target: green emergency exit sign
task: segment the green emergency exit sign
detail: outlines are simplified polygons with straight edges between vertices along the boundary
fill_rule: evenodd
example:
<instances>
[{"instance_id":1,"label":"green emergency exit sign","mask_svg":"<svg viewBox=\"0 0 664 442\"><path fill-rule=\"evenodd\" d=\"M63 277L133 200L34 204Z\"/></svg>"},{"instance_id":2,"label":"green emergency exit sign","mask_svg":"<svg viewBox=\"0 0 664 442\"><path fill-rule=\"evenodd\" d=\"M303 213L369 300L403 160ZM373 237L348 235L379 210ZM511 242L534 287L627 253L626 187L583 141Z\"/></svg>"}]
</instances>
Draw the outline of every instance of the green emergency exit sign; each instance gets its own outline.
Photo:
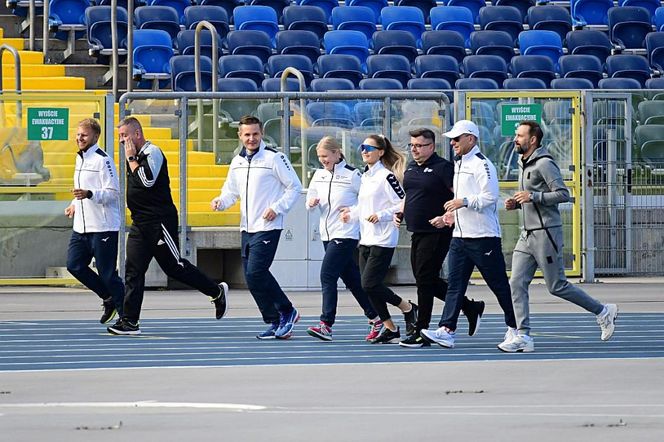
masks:
<instances>
[{"instance_id":1,"label":"green emergency exit sign","mask_svg":"<svg viewBox=\"0 0 664 442\"><path fill-rule=\"evenodd\" d=\"M57 140L68 140L69 112L69 108L28 108L28 120L27 124L28 132L28 140L42 141Z\"/></svg>"},{"instance_id":2,"label":"green emergency exit sign","mask_svg":"<svg viewBox=\"0 0 664 442\"><path fill-rule=\"evenodd\" d=\"M515 131L520 121L528 120L529 121L535 121L541 125L542 105L538 103L534 104L501 104L501 135L505 137L511 137L515 135Z\"/></svg>"}]
</instances>

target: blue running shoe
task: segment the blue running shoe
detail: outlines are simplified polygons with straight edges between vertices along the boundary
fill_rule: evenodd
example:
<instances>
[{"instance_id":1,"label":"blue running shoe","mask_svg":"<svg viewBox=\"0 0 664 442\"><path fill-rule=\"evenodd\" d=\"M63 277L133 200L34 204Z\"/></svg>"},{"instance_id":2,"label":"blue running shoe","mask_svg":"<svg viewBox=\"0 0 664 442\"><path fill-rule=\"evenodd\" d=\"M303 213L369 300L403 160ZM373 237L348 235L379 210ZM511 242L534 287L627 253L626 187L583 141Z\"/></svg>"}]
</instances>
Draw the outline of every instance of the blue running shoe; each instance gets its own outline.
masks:
<instances>
[{"instance_id":1,"label":"blue running shoe","mask_svg":"<svg viewBox=\"0 0 664 442\"><path fill-rule=\"evenodd\" d=\"M289 339L292 335L292 331L295 323L299 321L300 317L299 312L294 307L290 314L284 315L282 314L280 318L279 328L277 329L275 337L278 339Z\"/></svg>"},{"instance_id":2,"label":"blue running shoe","mask_svg":"<svg viewBox=\"0 0 664 442\"><path fill-rule=\"evenodd\" d=\"M275 339L275 336L277 331L279 327L279 323L272 323L274 324L270 324L269 328L263 332L257 335L256 334L256 338L262 340Z\"/></svg>"}]
</instances>

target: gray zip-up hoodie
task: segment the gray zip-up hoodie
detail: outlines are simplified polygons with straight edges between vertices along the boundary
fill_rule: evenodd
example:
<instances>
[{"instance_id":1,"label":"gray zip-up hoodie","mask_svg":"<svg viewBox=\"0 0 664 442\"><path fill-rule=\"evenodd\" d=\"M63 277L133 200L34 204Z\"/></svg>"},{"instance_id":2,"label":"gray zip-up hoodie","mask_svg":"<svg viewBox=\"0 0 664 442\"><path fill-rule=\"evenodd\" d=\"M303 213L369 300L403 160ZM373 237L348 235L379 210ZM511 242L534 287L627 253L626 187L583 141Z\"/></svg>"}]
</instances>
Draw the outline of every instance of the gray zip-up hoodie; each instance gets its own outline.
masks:
<instances>
[{"instance_id":1,"label":"gray zip-up hoodie","mask_svg":"<svg viewBox=\"0 0 664 442\"><path fill-rule=\"evenodd\" d=\"M523 157L519 160L520 175L519 189L532 192L532 202L522 204L523 214L524 230L529 231L562 226L561 216L558 207L559 203L569 202L571 200L569 192L563 181L559 168L545 147L539 147L524 162Z\"/></svg>"}]
</instances>

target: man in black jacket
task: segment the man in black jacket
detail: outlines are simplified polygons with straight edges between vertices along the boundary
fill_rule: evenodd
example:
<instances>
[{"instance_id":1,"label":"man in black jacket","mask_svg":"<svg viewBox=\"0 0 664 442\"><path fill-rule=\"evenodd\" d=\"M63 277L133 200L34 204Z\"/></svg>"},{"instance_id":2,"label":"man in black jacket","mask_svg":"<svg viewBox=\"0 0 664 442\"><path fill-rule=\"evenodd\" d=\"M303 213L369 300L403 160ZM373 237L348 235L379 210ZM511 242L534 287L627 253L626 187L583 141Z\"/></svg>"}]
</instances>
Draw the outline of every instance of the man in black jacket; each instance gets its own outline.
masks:
<instances>
[{"instance_id":1,"label":"man in black jacket","mask_svg":"<svg viewBox=\"0 0 664 442\"><path fill-rule=\"evenodd\" d=\"M166 158L160 148L145 139L140 122L136 118L130 117L123 120L118 127L119 137L124 146L127 163L127 205L130 210L133 224L130 228L126 247L124 313L116 324L107 328L111 334L122 335L140 335L139 318L144 292L145 274L153 257L168 276L192 287L210 297L216 311L216 319L221 319L226 312L228 287L226 283L216 284L195 266L180 256L178 233L178 213L172 199Z\"/></svg>"},{"instance_id":2,"label":"man in black jacket","mask_svg":"<svg viewBox=\"0 0 664 442\"><path fill-rule=\"evenodd\" d=\"M409 146L413 159L407 166L404 176L404 189L406 193L403 214L407 229L411 234L411 264L417 287L419 312L415 331L399 343L402 347L417 348L431 345L419 335L419 331L429 327L435 297L444 301L447 290L447 282L440 277L440 272L449 248L452 236L452 229L443 223L444 204L455 197L452 190L454 171L453 164L435 154L435 133L429 129L422 128L409 131L411 139ZM462 310L468 319L470 337L477 331L485 306L483 301L473 301L464 297ZM395 216L395 223L400 224L400 216Z\"/></svg>"}]
</instances>

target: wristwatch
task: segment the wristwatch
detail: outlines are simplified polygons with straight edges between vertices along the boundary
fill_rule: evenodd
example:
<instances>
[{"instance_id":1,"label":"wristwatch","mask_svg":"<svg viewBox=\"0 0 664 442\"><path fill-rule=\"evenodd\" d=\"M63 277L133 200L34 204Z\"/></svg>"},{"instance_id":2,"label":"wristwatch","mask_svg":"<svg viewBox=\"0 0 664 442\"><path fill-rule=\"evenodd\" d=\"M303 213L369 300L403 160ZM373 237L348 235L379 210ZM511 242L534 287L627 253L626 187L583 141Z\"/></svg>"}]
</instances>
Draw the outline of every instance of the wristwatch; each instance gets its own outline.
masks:
<instances>
[{"instance_id":1,"label":"wristwatch","mask_svg":"<svg viewBox=\"0 0 664 442\"><path fill-rule=\"evenodd\" d=\"M137 161L137 157L132 155L132 156L127 157L127 161L129 162L133 162Z\"/></svg>"},{"instance_id":2,"label":"wristwatch","mask_svg":"<svg viewBox=\"0 0 664 442\"><path fill-rule=\"evenodd\" d=\"M468 207L468 200L465 196L463 199L463 207Z\"/></svg>"},{"instance_id":3,"label":"wristwatch","mask_svg":"<svg viewBox=\"0 0 664 442\"><path fill-rule=\"evenodd\" d=\"M534 192L530 192L529 197L530 197L530 201L533 202L534 202Z\"/></svg>"}]
</instances>

